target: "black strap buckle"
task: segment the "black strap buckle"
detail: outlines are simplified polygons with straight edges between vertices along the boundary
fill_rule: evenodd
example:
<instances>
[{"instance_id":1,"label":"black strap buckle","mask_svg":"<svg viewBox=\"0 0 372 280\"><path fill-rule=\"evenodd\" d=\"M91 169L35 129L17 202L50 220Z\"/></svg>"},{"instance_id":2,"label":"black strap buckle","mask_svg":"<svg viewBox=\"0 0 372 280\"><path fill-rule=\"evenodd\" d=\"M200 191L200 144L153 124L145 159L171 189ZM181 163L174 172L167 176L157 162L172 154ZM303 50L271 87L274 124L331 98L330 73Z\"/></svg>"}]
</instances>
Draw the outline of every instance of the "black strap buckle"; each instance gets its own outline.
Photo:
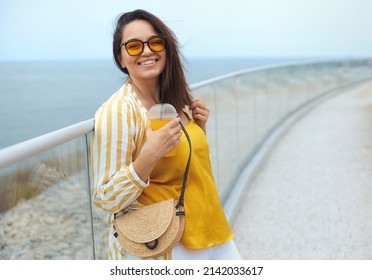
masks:
<instances>
[{"instance_id":1,"label":"black strap buckle","mask_svg":"<svg viewBox=\"0 0 372 280\"><path fill-rule=\"evenodd\" d=\"M148 242L145 243L146 247L151 250L153 250L157 247L159 242L158 243L158 239L156 239L152 242L154 242L152 245Z\"/></svg>"}]
</instances>

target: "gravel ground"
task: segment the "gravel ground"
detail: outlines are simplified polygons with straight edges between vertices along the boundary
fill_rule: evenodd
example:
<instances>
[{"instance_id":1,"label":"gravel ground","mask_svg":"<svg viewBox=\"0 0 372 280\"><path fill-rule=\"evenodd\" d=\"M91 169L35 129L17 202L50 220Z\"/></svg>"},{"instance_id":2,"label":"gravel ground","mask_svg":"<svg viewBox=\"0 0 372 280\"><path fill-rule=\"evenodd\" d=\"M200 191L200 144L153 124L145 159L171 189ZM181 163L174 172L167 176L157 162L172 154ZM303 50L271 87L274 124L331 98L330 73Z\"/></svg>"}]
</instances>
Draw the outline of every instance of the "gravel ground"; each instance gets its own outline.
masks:
<instances>
[{"instance_id":1,"label":"gravel ground","mask_svg":"<svg viewBox=\"0 0 372 280\"><path fill-rule=\"evenodd\" d=\"M20 203L15 207L0 213L0 259L10 260L19 259L27 260L68 259L93 259L93 253L91 227L91 221L87 194L78 182L82 182L78 180L61 180L55 185L49 187L38 195L26 201ZM101 259L107 258L107 247L106 243L108 226L101 212L94 211L96 258Z\"/></svg>"},{"instance_id":2,"label":"gravel ground","mask_svg":"<svg viewBox=\"0 0 372 280\"><path fill-rule=\"evenodd\" d=\"M293 260L297 259L320 260L332 259L337 260L372 259L372 81L346 91L328 100L310 112L293 126L278 144L247 191L245 201L234 224L235 240L244 259L276 260L281 259Z\"/></svg>"}]
</instances>

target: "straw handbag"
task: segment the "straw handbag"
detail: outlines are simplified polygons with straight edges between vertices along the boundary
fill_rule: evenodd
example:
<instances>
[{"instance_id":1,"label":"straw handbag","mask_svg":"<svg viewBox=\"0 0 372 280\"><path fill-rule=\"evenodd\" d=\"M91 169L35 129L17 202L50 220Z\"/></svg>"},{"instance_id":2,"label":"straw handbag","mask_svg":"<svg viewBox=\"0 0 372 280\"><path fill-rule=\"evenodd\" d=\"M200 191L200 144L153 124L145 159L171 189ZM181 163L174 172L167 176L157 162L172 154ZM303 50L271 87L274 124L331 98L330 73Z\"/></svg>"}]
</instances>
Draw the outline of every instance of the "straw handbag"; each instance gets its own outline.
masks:
<instances>
[{"instance_id":1,"label":"straw handbag","mask_svg":"<svg viewBox=\"0 0 372 280\"><path fill-rule=\"evenodd\" d=\"M123 249L132 255L144 258L155 258L164 255L177 245L182 237L184 229L184 195L191 156L191 142L184 126L180 123L181 127L184 132L189 144L190 151L185 171L181 193L178 201L174 199L170 199L150 205L145 206L137 210L125 214L121 216L116 217L113 223L116 231L115 235Z\"/></svg>"}]
</instances>

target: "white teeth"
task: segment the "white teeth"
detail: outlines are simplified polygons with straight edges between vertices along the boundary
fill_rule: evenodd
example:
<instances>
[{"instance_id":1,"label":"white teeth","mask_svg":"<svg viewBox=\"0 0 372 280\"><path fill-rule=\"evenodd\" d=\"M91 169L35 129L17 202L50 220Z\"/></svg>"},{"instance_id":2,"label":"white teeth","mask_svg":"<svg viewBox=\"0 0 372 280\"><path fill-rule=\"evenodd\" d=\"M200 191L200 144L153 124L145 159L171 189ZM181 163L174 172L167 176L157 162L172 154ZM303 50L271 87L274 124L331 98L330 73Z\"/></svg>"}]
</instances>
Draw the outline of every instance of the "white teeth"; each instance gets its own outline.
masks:
<instances>
[{"instance_id":1,"label":"white teeth","mask_svg":"<svg viewBox=\"0 0 372 280\"><path fill-rule=\"evenodd\" d=\"M142 65L148 65L152 64L156 62L155 60L150 60L140 63Z\"/></svg>"}]
</instances>

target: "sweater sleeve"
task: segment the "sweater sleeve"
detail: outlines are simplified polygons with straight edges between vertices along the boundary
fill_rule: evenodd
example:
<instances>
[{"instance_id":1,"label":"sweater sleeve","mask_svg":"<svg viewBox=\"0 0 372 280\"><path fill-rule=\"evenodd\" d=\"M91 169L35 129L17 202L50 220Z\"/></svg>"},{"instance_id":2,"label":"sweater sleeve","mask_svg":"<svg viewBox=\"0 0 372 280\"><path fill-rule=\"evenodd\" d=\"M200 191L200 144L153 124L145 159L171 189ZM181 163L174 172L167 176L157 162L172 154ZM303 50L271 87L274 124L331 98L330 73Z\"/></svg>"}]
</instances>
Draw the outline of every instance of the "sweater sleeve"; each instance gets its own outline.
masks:
<instances>
[{"instance_id":1,"label":"sweater sleeve","mask_svg":"<svg viewBox=\"0 0 372 280\"><path fill-rule=\"evenodd\" d=\"M132 166L133 152L136 148L136 143L134 139L138 139L137 129L133 121L134 110L126 100L122 98L112 98L99 109L95 116L95 129L91 141L91 160L94 191L93 192L93 203L99 208L110 213L116 213L130 206L142 192L143 188L147 187L149 180L143 182L139 177Z\"/></svg>"}]
</instances>

